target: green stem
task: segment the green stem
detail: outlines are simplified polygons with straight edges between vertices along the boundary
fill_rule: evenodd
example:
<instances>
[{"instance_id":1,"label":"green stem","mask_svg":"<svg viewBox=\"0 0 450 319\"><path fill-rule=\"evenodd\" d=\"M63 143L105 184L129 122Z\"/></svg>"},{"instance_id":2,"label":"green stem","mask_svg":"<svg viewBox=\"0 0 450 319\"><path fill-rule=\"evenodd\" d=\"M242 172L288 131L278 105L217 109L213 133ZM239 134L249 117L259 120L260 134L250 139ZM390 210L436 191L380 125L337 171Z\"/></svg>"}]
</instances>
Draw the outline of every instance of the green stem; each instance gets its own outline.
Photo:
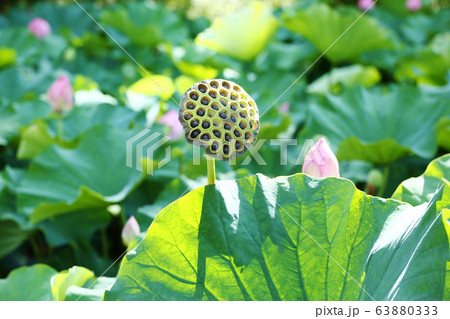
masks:
<instances>
[{"instance_id":1,"label":"green stem","mask_svg":"<svg viewBox=\"0 0 450 319\"><path fill-rule=\"evenodd\" d=\"M184 173L184 154L182 153L179 157L179 173L181 177Z\"/></svg>"},{"instance_id":2,"label":"green stem","mask_svg":"<svg viewBox=\"0 0 450 319\"><path fill-rule=\"evenodd\" d=\"M102 250L102 254L105 259L107 259L109 258L108 247L108 242L107 233L105 228L102 228L100 232L101 232L101 238Z\"/></svg>"},{"instance_id":3,"label":"green stem","mask_svg":"<svg viewBox=\"0 0 450 319\"><path fill-rule=\"evenodd\" d=\"M389 167L390 166L386 165L383 170L383 177L382 182L378 190L377 195L377 196L382 197L386 189L388 183L389 175Z\"/></svg>"},{"instance_id":4,"label":"green stem","mask_svg":"<svg viewBox=\"0 0 450 319\"><path fill-rule=\"evenodd\" d=\"M207 169L208 181L208 185L212 185L215 184L216 175L215 174L215 159L209 156L206 156L207 160Z\"/></svg>"},{"instance_id":5,"label":"green stem","mask_svg":"<svg viewBox=\"0 0 450 319\"><path fill-rule=\"evenodd\" d=\"M37 240L34 234L33 233L30 237L30 242L33 252L34 255L38 263L42 263L43 262L43 258L40 252L38 242L37 244Z\"/></svg>"},{"instance_id":6,"label":"green stem","mask_svg":"<svg viewBox=\"0 0 450 319\"><path fill-rule=\"evenodd\" d=\"M63 123L62 116L61 114L58 120L58 141L61 142L63 141Z\"/></svg>"}]
</instances>

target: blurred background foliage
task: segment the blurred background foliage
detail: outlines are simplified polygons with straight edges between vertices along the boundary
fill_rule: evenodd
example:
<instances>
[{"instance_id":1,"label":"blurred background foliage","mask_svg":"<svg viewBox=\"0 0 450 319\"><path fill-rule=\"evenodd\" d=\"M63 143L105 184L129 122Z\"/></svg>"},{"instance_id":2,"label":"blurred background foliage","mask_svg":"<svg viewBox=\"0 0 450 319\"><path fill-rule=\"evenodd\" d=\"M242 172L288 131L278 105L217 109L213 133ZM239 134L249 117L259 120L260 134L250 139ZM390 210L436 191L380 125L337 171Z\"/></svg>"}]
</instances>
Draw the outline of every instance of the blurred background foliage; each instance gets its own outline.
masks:
<instances>
[{"instance_id":1,"label":"blurred background foliage","mask_svg":"<svg viewBox=\"0 0 450 319\"><path fill-rule=\"evenodd\" d=\"M75 265L91 268L92 274L81 271L84 285L95 275L100 275L126 248L121 241L120 233L126 220L134 215L144 232L161 209L181 195L196 180L195 187L205 184L206 165L192 166L192 146L178 136L172 139L172 161L150 177L125 166L125 140L146 127L168 135L177 126L160 120L170 110L176 110L185 90L199 80L218 77L236 81L256 100L262 116L259 139L298 138L298 146L288 146L288 165L280 166L280 147L267 142L259 151L266 165L241 165L245 155L235 165L217 162L218 179L230 179L262 173L271 177L301 172L300 166L295 164L305 140L325 136L339 159L342 176L351 179L361 190L388 198L403 180L421 174L432 160L450 151L450 27L449 0L423 0L421 10L409 11L402 0L379 0L330 50L326 49L362 14L355 1L313 0L229 1L78 1L115 40L116 44L74 1L62 1L1 1L0 9L0 138L0 277L5 277L16 267L42 262L61 272ZM75 107L63 116L52 111L45 95L49 87L62 74L68 78L75 92ZM27 30L28 23L37 16L49 21L51 32L45 39L38 39ZM142 165L155 165L165 154L160 150ZM108 270L107 276L116 276L117 264ZM164 91L148 77L147 73L153 75ZM117 44L121 45L139 64L135 63Z\"/></svg>"}]
</instances>

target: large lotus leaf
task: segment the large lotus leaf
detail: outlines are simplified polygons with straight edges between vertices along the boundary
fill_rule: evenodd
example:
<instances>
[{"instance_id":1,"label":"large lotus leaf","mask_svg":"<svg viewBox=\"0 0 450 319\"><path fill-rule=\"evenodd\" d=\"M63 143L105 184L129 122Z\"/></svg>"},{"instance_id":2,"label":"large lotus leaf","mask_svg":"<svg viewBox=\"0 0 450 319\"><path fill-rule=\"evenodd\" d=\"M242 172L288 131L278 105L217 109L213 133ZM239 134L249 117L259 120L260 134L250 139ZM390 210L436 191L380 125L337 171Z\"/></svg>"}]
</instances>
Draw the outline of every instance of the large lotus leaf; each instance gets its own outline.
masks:
<instances>
[{"instance_id":1,"label":"large lotus leaf","mask_svg":"<svg viewBox=\"0 0 450 319\"><path fill-rule=\"evenodd\" d=\"M12 252L17 248L27 239L28 235L28 231L21 228L20 224L13 220L9 219L4 220L0 219L0 259ZM0 209L2 209L1 205Z\"/></svg>"},{"instance_id":2,"label":"large lotus leaf","mask_svg":"<svg viewBox=\"0 0 450 319\"><path fill-rule=\"evenodd\" d=\"M8 140L20 134L19 128L29 124L36 118L46 117L51 111L51 107L46 103L39 101L35 101L19 102L12 105L0 105L0 145L7 145Z\"/></svg>"},{"instance_id":3,"label":"large lotus leaf","mask_svg":"<svg viewBox=\"0 0 450 319\"><path fill-rule=\"evenodd\" d=\"M116 278L106 277L100 277L92 284L90 279L83 287L72 285L66 291L65 301L101 301L103 297L105 290L110 288L114 283Z\"/></svg>"},{"instance_id":4,"label":"large lotus leaf","mask_svg":"<svg viewBox=\"0 0 450 319\"><path fill-rule=\"evenodd\" d=\"M116 127L125 129L130 127L132 120L136 118L139 114L127 108L124 107L101 104L90 107L77 107L72 109L63 119L55 118L45 120L37 120L31 125L24 129L21 134L21 138L17 154L18 159L31 159L53 143L57 143L61 146L71 146L71 143L84 132L93 127L100 124L108 124Z\"/></svg>"},{"instance_id":5,"label":"large lotus leaf","mask_svg":"<svg viewBox=\"0 0 450 319\"><path fill-rule=\"evenodd\" d=\"M428 166L424 173L420 176L415 178L411 178L406 180L400 184L392 196L392 198L406 202L407 202L415 206L430 201L436 189L441 183L443 178L450 180L450 154L447 154L432 161Z\"/></svg>"},{"instance_id":6,"label":"large lotus leaf","mask_svg":"<svg viewBox=\"0 0 450 319\"><path fill-rule=\"evenodd\" d=\"M148 231L144 241L125 257L116 282L110 291L106 291L104 300L330 300L385 299L442 299L448 241L442 223L432 223L437 214L436 204L445 190L441 187L429 207L415 208L408 204L369 196L359 190L348 180L337 178L317 179L301 174L270 179L262 175L233 181L223 181L196 189L162 210ZM374 267L389 268L393 275L388 278L379 275ZM388 259L379 258L381 254L389 254L398 261L398 267ZM435 271L431 276L420 276L429 270ZM400 290L393 296L389 293L395 289ZM370 263L376 259L377 265ZM448 196L450 188L445 189Z\"/></svg>"},{"instance_id":7,"label":"large lotus leaf","mask_svg":"<svg viewBox=\"0 0 450 319\"><path fill-rule=\"evenodd\" d=\"M14 110L11 106L0 105L0 145L8 145L8 140L15 136L20 126L20 122Z\"/></svg>"},{"instance_id":8,"label":"large lotus leaf","mask_svg":"<svg viewBox=\"0 0 450 319\"><path fill-rule=\"evenodd\" d=\"M79 145L73 149L64 149L54 144L34 158L30 165L26 176L19 186L17 200L18 210L30 216L31 222L35 223L56 215L68 212L94 208L101 208L124 199L142 179L142 175L136 170L126 166L126 152L125 147L127 138L131 137L133 132L104 125L100 125L92 128L81 135Z\"/></svg>"},{"instance_id":9,"label":"large lotus leaf","mask_svg":"<svg viewBox=\"0 0 450 319\"><path fill-rule=\"evenodd\" d=\"M278 26L278 22L273 15L269 6L262 2L255 2L243 8L237 12L229 14L223 17L215 18L211 26L196 36L195 43L197 44L217 51L223 53L240 60L248 61L254 58L265 48Z\"/></svg>"},{"instance_id":10,"label":"large lotus leaf","mask_svg":"<svg viewBox=\"0 0 450 319\"><path fill-rule=\"evenodd\" d=\"M146 47L155 45L161 42L181 43L188 37L188 33L183 21L176 13L168 10L163 6L155 4L133 3L128 3L123 6L116 6L116 8L104 11L100 20L103 25L112 27L128 37L131 43Z\"/></svg>"},{"instance_id":11,"label":"large lotus leaf","mask_svg":"<svg viewBox=\"0 0 450 319\"><path fill-rule=\"evenodd\" d=\"M37 98L38 95L45 93L48 88L51 84L53 80L51 74L52 70L49 62L45 60L41 60L40 67L36 70L33 68L19 67L13 66L1 71L0 74L0 94L1 98L7 101L14 102L23 98L24 96Z\"/></svg>"},{"instance_id":12,"label":"large lotus leaf","mask_svg":"<svg viewBox=\"0 0 450 319\"><path fill-rule=\"evenodd\" d=\"M419 84L442 85L446 84L447 80L446 78L450 64L447 64L443 55L435 52L430 49L425 49L420 51L416 50L413 51L409 54L399 60L394 74L397 81L414 80Z\"/></svg>"},{"instance_id":13,"label":"large lotus leaf","mask_svg":"<svg viewBox=\"0 0 450 319\"><path fill-rule=\"evenodd\" d=\"M366 66L355 64L350 66L334 69L330 72L322 76L309 85L307 91L310 93L326 94L327 93L340 93L343 87L351 87L361 85L365 87L370 87L378 83L381 79L381 75L375 67L371 66Z\"/></svg>"},{"instance_id":14,"label":"large lotus leaf","mask_svg":"<svg viewBox=\"0 0 450 319\"><path fill-rule=\"evenodd\" d=\"M90 210L84 210L76 211L55 216L45 220L38 225L45 235L46 241L50 246L55 247L61 246L73 242L80 242L90 240L94 233L100 229L108 226L111 219L111 214L105 209L94 209ZM76 228L72 226L76 224Z\"/></svg>"},{"instance_id":15,"label":"large lotus leaf","mask_svg":"<svg viewBox=\"0 0 450 319\"><path fill-rule=\"evenodd\" d=\"M6 46L10 48L14 49L17 54L17 63L22 64L30 62L36 58L42 53L43 47L42 42L24 28L4 28L0 33L0 47Z\"/></svg>"},{"instance_id":16,"label":"large lotus leaf","mask_svg":"<svg viewBox=\"0 0 450 319\"><path fill-rule=\"evenodd\" d=\"M77 286L81 287L86 284L86 282L94 277L94 273L83 267L75 266L71 268L53 276L51 280L51 288L52 292L53 300L60 301L64 301L66 296L66 292L70 286Z\"/></svg>"},{"instance_id":17,"label":"large lotus leaf","mask_svg":"<svg viewBox=\"0 0 450 319\"><path fill-rule=\"evenodd\" d=\"M379 238L373 247L369 258L366 273L365 288L372 292L373 299L394 300L442 300L447 293L446 274L446 267L449 249L449 237L442 221L444 212L450 210L450 184L447 182L442 184L436 192L430 202L415 207L404 213L398 211L389 216Z\"/></svg>"},{"instance_id":18,"label":"large lotus leaf","mask_svg":"<svg viewBox=\"0 0 450 319\"><path fill-rule=\"evenodd\" d=\"M341 10L331 8L325 4L316 4L306 8L292 12L286 12L283 16L283 21L286 28L304 37L313 43L320 52L325 52L333 43L333 45L324 55L333 62L352 61L358 60L361 54L373 51L392 48L393 44L389 31L379 24L377 20L368 16L364 16L357 20L361 13L355 9Z\"/></svg>"},{"instance_id":19,"label":"large lotus leaf","mask_svg":"<svg viewBox=\"0 0 450 319\"><path fill-rule=\"evenodd\" d=\"M0 279L0 301L45 301L52 300L52 293L50 285L50 281L53 275L58 274L55 270L48 266L43 264L38 264L28 267L21 267L12 271L6 279Z\"/></svg>"},{"instance_id":20,"label":"large lotus leaf","mask_svg":"<svg viewBox=\"0 0 450 319\"><path fill-rule=\"evenodd\" d=\"M12 252L22 244L27 238L29 234L29 229L24 217L16 212L15 191L14 193L15 184L15 178L23 173L20 170L7 167L0 175L0 259Z\"/></svg>"},{"instance_id":21,"label":"large lotus leaf","mask_svg":"<svg viewBox=\"0 0 450 319\"><path fill-rule=\"evenodd\" d=\"M166 100L170 99L170 98L175 91L175 85L170 77L163 75L153 75L152 77L146 76L133 84L129 88L130 92L139 93L151 96L158 96Z\"/></svg>"},{"instance_id":22,"label":"large lotus leaf","mask_svg":"<svg viewBox=\"0 0 450 319\"><path fill-rule=\"evenodd\" d=\"M333 146L337 146L337 155L340 160L351 160L358 159L379 164L386 164L411 153L424 158L432 158L437 150L436 124L445 111L448 103L444 98L425 93L418 88L404 86L387 89L376 87L368 89L358 87L349 89L339 96L330 94L321 99L313 99L310 105L310 117L302 135L309 138L317 134L322 134L328 137Z\"/></svg>"}]
</instances>

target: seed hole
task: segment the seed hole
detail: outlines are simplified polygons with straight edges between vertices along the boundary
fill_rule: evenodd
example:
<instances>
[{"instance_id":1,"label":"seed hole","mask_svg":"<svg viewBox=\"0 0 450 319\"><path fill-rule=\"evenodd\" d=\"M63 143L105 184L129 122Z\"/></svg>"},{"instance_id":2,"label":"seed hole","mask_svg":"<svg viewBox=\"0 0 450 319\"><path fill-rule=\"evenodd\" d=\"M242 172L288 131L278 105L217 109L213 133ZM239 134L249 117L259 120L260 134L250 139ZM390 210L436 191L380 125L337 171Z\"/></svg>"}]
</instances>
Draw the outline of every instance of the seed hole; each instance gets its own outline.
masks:
<instances>
[{"instance_id":1,"label":"seed hole","mask_svg":"<svg viewBox=\"0 0 450 319\"><path fill-rule=\"evenodd\" d=\"M242 108L246 108L247 106L246 102L242 101L240 103L240 107Z\"/></svg>"},{"instance_id":2,"label":"seed hole","mask_svg":"<svg viewBox=\"0 0 450 319\"><path fill-rule=\"evenodd\" d=\"M228 116L227 112L225 111L221 111L219 114L219 115L222 119L226 119Z\"/></svg>"},{"instance_id":3,"label":"seed hole","mask_svg":"<svg viewBox=\"0 0 450 319\"><path fill-rule=\"evenodd\" d=\"M209 133L203 133L205 134L201 135L201 140L208 141L212 138L210 137Z\"/></svg>"},{"instance_id":4,"label":"seed hole","mask_svg":"<svg viewBox=\"0 0 450 319\"><path fill-rule=\"evenodd\" d=\"M233 86L233 90L237 91L238 92L242 91L241 90L238 86Z\"/></svg>"},{"instance_id":5,"label":"seed hole","mask_svg":"<svg viewBox=\"0 0 450 319\"><path fill-rule=\"evenodd\" d=\"M218 130L213 130L213 134L216 136L214 137L221 138L221 132Z\"/></svg>"},{"instance_id":6,"label":"seed hole","mask_svg":"<svg viewBox=\"0 0 450 319\"><path fill-rule=\"evenodd\" d=\"M236 141L235 146L236 150L238 151L242 151L244 147L244 144L242 142L238 141Z\"/></svg>"},{"instance_id":7,"label":"seed hole","mask_svg":"<svg viewBox=\"0 0 450 319\"><path fill-rule=\"evenodd\" d=\"M248 126L246 124L245 121L242 121L239 123L239 127L243 130Z\"/></svg>"},{"instance_id":8,"label":"seed hole","mask_svg":"<svg viewBox=\"0 0 450 319\"><path fill-rule=\"evenodd\" d=\"M247 116L247 112L244 110L243 110L239 113L242 118L246 118Z\"/></svg>"},{"instance_id":9,"label":"seed hole","mask_svg":"<svg viewBox=\"0 0 450 319\"><path fill-rule=\"evenodd\" d=\"M214 141L211 145L211 147L210 148L213 153L216 153L219 148L219 146L218 142Z\"/></svg>"},{"instance_id":10,"label":"seed hole","mask_svg":"<svg viewBox=\"0 0 450 319\"><path fill-rule=\"evenodd\" d=\"M224 125L224 129L229 130L231 130L232 126L232 124L228 122L227 121Z\"/></svg>"},{"instance_id":11,"label":"seed hole","mask_svg":"<svg viewBox=\"0 0 450 319\"><path fill-rule=\"evenodd\" d=\"M184 112L184 119L187 121L191 119L193 115L191 114L186 112L185 114Z\"/></svg>"},{"instance_id":12,"label":"seed hole","mask_svg":"<svg viewBox=\"0 0 450 319\"><path fill-rule=\"evenodd\" d=\"M201 103L204 105L208 105L210 103L210 99L208 97L204 97L201 99Z\"/></svg>"},{"instance_id":13,"label":"seed hole","mask_svg":"<svg viewBox=\"0 0 450 319\"><path fill-rule=\"evenodd\" d=\"M205 93L207 90L208 89L206 85L204 84L200 84L198 85L198 89L201 93Z\"/></svg>"},{"instance_id":14,"label":"seed hole","mask_svg":"<svg viewBox=\"0 0 450 319\"><path fill-rule=\"evenodd\" d=\"M229 83L225 81L223 81L222 84L223 87L227 89L231 89L229 88L231 87Z\"/></svg>"},{"instance_id":15,"label":"seed hole","mask_svg":"<svg viewBox=\"0 0 450 319\"><path fill-rule=\"evenodd\" d=\"M193 131L192 131L190 135L191 138L194 139L198 137L198 135L202 132L198 129L197 129Z\"/></svg>"},{"instance_id":16,"label":"seed hole","mask_svg":"<svg viewBox=\"0 0 450 319\"><path fill-rule=\"evenodd\" d=\"M222 89L220 91L220 95L224 97L227 97L228 96L228 92L226 90Z\"/></svg>"},{"instance_id":17,"label":"seed hole","mask_svg":"<svg viewBox=\"0 0 450 319\"><path fill-rule=\"evenodd\" d=\"M196 120L194 119L190 122L190 126L193 128L197 127L199 124L200 123Z\"/></svg>"},{"instance_id":18,"label":"seed hole","mask_svg":"<svg viewBox=\"0 0 450 319\"><path fill-rule=\"evenodd\" d=\"M253 135L249 132L245 132L244 134L244 138L246 142L251 143L253 140Z\"/></svg>"},{"instance_id":19,"label":"seed hole","mask_svg":"<svg viewBox=\"0 0 450 319\"><path fill-rule=\"evenodd\" d=\"M234 130L234 134L236 137L240 137L241 135L241 134L238 130Z\"/></svg>"},{"instance_id":20,"label":"seed hole","mask_svg":"<svg viewBox=\"0 0 450 319\"><path fill-rule=\"evenodd\" d=\"M232 92L230 96L231 100L237 100L239 98L237 94L233 92Z\"/></svg>"},{"instance_id":21,"label":"seed hole","mask_svg":"<svg viewBox=\"0 0 450 319\"><path fill-rule=\"evenodd\" d=\"M211 81L210 84L211 87L217 89L219 85L217 81Z\"/></svg>"},{"instance_id":22,"label":"seed hole","mask_svg":"<svg viewBox=\"0 0 450 319\"><path fill-rule=\"evenodd\" d=\"M200 116L204 116L205 114L205 109L203 108L199 108L196 112L197 115Z\"/></svg>"},{"instance_id":23,"label":"seed hole","mask_svg":"<svg viewBox=\"0 0 450 319\"><path fill-rule=\"evenodd\" d=\"M211 108L217 111L218 109L219 111L219 106L215 101L213 104L212 102Z\"/></svg>"},{"instance_id":24,"label":"seed hole","mask_svg":"<svg viewBox=\"0 0 450 319\"><path fill-rule=\"evenodd\" d=\"M234 111L238 110L237 109L237 104L233 102L232 104L231 102L230 108Z\"/></svg>"},{"instance_id":25,"label":"seed hole","mask_svg":"<svg viewBox=\"0 0 450 319\"><path fill-rule=\"evenodd\" d=\"M216 91L210 90L209 92L209 96L214 99L215 98L216 98L218 94L217 93Z\"/></svg>"},{"instance_id":26,"label":"seed hole","mask_svg":"<svg viewBox=\"0 0 450 319\"><path fill-rule=\"evenodd\" d=\"M226 155L230 154L229 153L229 146L228 145L224 145L223 149L223 153Z\"/></svg>"},{"instance_id":27,"label":"seed hole","mask_svg":"<svg viewBox=\"0 0 450 319\"><path fill-rule=\"evenodd\" d=\"M186 108L191 110L195 109L195 104L191 102L187 102L189 103L186 103Z\"/></svg>"},{"instance_id":28,"label":"seed hole","mask_svg":"<svg viewBox=\"0 0 450 319\"><path fill-rule=\"evenodd\" d=\"M221 97L220 102L223 106L226 106L227 104L227 100L226 100L222 98Z\"/></svg>"},{"instance_id":29,"label":"seed hole","mask_svg":"<svg viewBox=\"0 0 450 319\"><path fill-rule=\"evenodd\" d=\"M195 92L191 92L189 95L191 99L192 99L196 101L198 100L198 94Z\"/></svg>"},{"instance_id":30,"label":"seed hole","mask_svg":"<svg viewBox=\"0 0 450 319\"><path fill-rule=\"evenodd\" d=\"M205 119L202 123L202 128L204 129L208 129L210 126L210 122L206 120Z\"/></svg>"}]
</instances>

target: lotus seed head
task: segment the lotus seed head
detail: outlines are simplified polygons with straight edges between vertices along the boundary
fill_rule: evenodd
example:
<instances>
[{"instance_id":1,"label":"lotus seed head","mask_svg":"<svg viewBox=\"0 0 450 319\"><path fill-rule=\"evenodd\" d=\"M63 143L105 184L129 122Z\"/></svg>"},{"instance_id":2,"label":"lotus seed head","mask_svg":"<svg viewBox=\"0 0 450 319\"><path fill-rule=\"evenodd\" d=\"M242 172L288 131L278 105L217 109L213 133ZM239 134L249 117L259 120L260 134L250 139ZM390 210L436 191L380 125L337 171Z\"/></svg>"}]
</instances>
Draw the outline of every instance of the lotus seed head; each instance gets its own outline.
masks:
<instances>
[{"instance_id":1,"label":"lotus seed head","mask_svg":"<svg viewBox=\"0 0 450 319\"><path fill-rule=\"evenodd\" d=\"M219 79L212 79L199 82L190 87L185 93L180 103L179 114L179 119L185 131L185 137L188 142L204 148L207 154L212 157L223 160L227 160L241 155L254 145L260 128L259 113L256 103L241 86L231 81Z\"/></svg>"}]
</instances>

